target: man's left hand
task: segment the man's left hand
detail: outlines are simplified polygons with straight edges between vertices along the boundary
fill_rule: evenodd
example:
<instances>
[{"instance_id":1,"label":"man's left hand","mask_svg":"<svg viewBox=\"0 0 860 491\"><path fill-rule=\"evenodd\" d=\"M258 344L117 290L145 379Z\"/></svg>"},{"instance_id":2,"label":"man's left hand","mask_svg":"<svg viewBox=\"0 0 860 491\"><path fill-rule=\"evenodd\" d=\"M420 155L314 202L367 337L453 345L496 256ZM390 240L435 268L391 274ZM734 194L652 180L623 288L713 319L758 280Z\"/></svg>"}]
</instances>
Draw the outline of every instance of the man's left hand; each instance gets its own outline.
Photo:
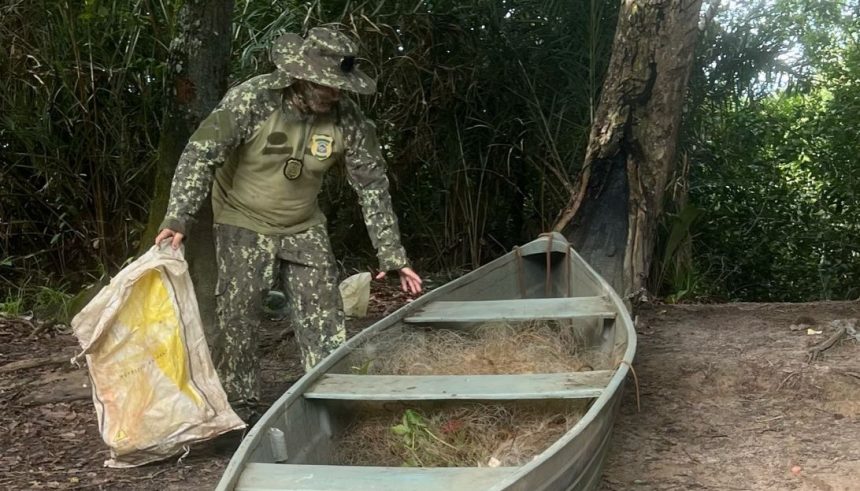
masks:
<instances>
[{"instance_id":1,"label":"man's left hand","mask_svg":"<svg viewBox=\"0 0 860 491\"><path fill-rule=\"evenodd\" d=\"M398 271L400 277L401 287L404 292L408 292L414 294L422 293L422 280L418 274L409 267L404 267ZM376 275L375 279L380 280L385 278L387 272L383 271Z\"/></svg>"}]
</instances>

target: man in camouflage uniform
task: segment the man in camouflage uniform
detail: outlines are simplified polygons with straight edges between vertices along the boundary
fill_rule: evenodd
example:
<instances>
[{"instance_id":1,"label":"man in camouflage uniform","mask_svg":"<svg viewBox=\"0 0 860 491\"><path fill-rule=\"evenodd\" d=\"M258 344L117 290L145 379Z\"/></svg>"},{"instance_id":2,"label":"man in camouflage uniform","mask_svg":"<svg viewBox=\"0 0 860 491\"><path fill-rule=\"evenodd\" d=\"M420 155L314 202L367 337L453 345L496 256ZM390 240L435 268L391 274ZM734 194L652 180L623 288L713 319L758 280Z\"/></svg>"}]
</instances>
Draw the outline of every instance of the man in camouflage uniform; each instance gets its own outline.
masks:
<instances>
[{"instance_id":1,"label":"man in camouflage uniform","mask_svg":"<svg viewBox=\"0 0 860 491\"><path fill-rule=\"evenodd\" d=\"M371 240L378 252L381 279L387 271L398 270L403 289L417 294L421 289L421 279L409 266L390 199L385 167L372 123L365 119L355 103L339 94L343 90L366 94L375 92L375 82L355 67L356 45L342 33L326 28L313 28L304 39L292 33L279 37L271 50L277 71L251 79L229 90L221 102L190 138L176 169L166 216L155 244L172 236L172 247L178 247L190 222L211 188L218 270L216 333L208 339L221 381L233 406L248 416L259 397L257 347L262 295L281 280L306 371L345 341L344 316L337 281L337 271L326 229L326 221L316 201L325 171L333 165L344 165L350 182L358 195Z\"/></svg>"}]
</instances>

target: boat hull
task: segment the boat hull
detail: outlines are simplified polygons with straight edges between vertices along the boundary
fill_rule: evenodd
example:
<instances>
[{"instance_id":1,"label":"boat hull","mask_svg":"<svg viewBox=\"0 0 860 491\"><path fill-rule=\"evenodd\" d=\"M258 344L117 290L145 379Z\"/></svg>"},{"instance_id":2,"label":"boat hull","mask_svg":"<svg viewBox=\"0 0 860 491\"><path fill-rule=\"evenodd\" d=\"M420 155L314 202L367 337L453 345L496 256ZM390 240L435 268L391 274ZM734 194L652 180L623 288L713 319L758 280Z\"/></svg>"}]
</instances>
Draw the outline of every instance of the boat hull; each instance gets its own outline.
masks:
<instances>
[{"instance_id":1,"label":"boat hull","mask_svg":"<svg viewBox=\"0 0 860 491\"><path fill-rule=\"evenodd\" d=\"M497 305L499 300L568 298L581 299L602 296L612 314L613 320L597 318L576 321L586 342L607 352L613 373L605 387L591 403L585 415L565 434L528 463L519 467L504 468L481 482L480 487L451 485L451 481L439 481L440 490L584 490L595 488L599 482L621 398L623 385L635 353L636 335L625 305L611 287L585 263L558 233L539 238L492 262L425 295L369 327L351 339L298 381L276 402L247 435L231 460L218 486L219 490L246 489L342 489L326 487L324 477L320 488L280 486L277 479L256 479L252 487L247 464L280 462L283 466L325 464L333 454L340 421L336 407L305 397L327 373L340 371L348 355L368 341L409 320L426 318L435 303L486 302ZM365 487L355 480L351 489L397 489L372 481ZM272 439L280 432L284 443L283 449L272 445ZM386 467L368 469L368 475L385 474ZM441 327L445 326L444 317L433 319ZM435 473L415 473L430 480Z\"/></svg>"}]
</instances>

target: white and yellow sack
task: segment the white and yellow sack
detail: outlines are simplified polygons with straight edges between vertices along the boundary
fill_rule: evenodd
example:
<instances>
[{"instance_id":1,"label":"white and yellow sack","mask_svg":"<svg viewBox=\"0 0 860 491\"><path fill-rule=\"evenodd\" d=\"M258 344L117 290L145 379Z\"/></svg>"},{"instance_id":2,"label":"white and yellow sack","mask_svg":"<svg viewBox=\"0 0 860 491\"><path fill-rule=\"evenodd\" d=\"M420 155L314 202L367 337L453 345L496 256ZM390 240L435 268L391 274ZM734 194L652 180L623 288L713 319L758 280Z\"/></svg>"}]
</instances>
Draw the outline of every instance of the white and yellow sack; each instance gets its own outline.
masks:
<instances>
[{"instance_id":1,"label":"white and yellow sack","mask_svg":"<svg viewBox=\"0 0 860 491\"><path fill-rule=\"evenodd\" d=\"M193 287L182 251L167 246L153 248L121 271L71 322L83 350L73 361L85 356L93 386L93 398L102 437L111 450L111 458L104 463L110 467L128 467L141 465L177 454L190 443L209 439L231 430L244 427L244 423L232 410L214 369L205 339Z\"/></svg>"},{"instance_id":2,"label":"white and yellow sack","mask_svg":"<svg viewBox=\"0 0 860 491\"><path fill-rule=\"evenodd\" d=\"M340 283L339 289L342 299L344 312L347 317L362 318L366 316L367 310L369 304L371 275L368 271L350 276Z\"/></svg>"}]
</instances>

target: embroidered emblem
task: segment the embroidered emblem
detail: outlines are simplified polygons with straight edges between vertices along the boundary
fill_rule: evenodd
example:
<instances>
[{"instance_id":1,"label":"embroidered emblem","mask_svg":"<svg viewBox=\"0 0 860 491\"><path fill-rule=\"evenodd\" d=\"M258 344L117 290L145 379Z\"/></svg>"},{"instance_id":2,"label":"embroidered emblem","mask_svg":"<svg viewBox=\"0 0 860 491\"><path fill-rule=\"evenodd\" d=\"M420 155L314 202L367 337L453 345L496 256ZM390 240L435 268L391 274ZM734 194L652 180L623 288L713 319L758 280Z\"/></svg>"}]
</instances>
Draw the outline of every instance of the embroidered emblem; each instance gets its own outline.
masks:
<instances>
[{"instance_id":1,"label":"embroidered emblem","mask_svg":"<svg viewBox=\"0 0 860 491\"><path fill-rule=\"evenodd\" d=\"M333 148L333 138L325 135L316 134L312 136L311 147L311 154L319 160L324 160L331 156Z\"/></svg>"},{"instance_id":2,"label":"embroidered emblem","mask_svg":"<svg viewBox=\"0 0 860 491\"><path fill-rule=\"evenodd\" d=\"M293 158L291 158L286 161L283 171L284 176L289 180L294 180L300 177L303 169L303 164L301 160Z\"/></svg>"}]
</instances>

